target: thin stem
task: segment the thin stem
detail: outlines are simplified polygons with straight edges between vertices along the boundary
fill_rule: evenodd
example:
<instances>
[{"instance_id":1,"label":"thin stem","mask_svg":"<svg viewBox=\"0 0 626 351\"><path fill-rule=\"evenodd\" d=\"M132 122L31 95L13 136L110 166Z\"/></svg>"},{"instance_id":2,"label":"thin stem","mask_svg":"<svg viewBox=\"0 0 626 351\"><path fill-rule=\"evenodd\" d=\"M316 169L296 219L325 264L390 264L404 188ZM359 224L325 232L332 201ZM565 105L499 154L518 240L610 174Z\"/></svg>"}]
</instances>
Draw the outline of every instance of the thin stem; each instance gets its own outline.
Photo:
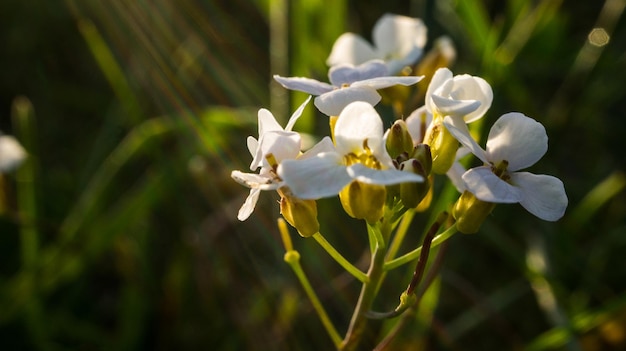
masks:
<instances>
[{"instance_id":1,"label":"thin stem","mask_svg":"<svg viewBox=\"0 0 626 351\"><path fill-rule=\"evenodd\" d=\"M367 322L367 312L370 310L377 293L379 283L383 276L383 269L385 254L386 252L384 243L381 239L385 236L381 232L382 222L379 227L368 224L368 231L370 240L375 242L375 247L371 257L371 261L368 273L369 282L363 284L361 292L351 320L349 328L343 341L340 346L340 350L346 351L353 350L357 347L365 330Z\"/></svg>"},{"instance_id":2,"label":"thin stem","mask_svg":"<svg viewBox=\"0 0 626 351\"><path fill-rule=\"evenodd\" d=\"M369 281L368 276L363 272L352 264L346 259L326 240L322 234L318 232L312 236L328 254L348 272L361 282L366 283Z\"/></svg>"},{"instance_id":3,"label":"thin stem","mask_svg":"<svg viewBox=\"0 0 626 351\"><path fill-rule=\"evenodd\" d=\"M413 218L415 214L415 211L409 210L403 216L390 245L386 255L386 259L389 260L395 256L399 249L407 233Z\"/></svg>"},{"instance_id":4,"label":"thin stem","mask_svg":"<svg viewBox=\"0 0 626 351\"><path fill-rule=\"evenodd\" d=\"M423 247L419 247L404 255L390 261L386 262L384 266L384 270L390 270L398 267L412 261L420 256ZM431 244L431 248L437 247L451 237L457 232L455 223L444 232L440 234L433 239Z\"/></svg>"},{"instance_id":5,"label":"thin stem","mask_svg":"<svg viewBox=\"0 0 626 351\"><path fill-rule=\"evenodd\" d=\"M447 250L448 242L443 242L436 256L431 268L428 273L421 288L415 293L415 300L414 304L410 306L406 312L402 314L401 318L392 329L376 347L373 351L381 351L385 350L400 331L411 321L412 321L419 307L422 298L426 291L431 285L438 274L443 261L443 259Z\"/></svg>"},{"instance_id":6,"label":"thin stem","mask_svg":"<svg viewBox=\"0 0 626 351\"><path fill-rule=\"evenodd\" d=\"M285 221L282 218L278 220L278 227L281 234L281 237L286 250L284 257L285 262L287 262L296 275L319 318L326 331L336 347L339 348L342 341L340 334L337 331L316 294L300 264L300 255L298 251L294 250Z\"/></svg>"}]
</instances>

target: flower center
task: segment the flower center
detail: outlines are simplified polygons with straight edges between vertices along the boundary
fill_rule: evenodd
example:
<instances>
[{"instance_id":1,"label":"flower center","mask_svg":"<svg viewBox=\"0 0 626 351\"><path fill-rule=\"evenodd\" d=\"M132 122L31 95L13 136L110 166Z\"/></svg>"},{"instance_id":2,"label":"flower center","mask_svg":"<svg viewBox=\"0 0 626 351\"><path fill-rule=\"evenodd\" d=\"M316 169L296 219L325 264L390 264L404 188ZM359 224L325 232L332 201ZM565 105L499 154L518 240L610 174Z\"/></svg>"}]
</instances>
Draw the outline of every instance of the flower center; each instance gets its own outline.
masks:
<instances>
[{"instance_id":1,"label":"flower center","mask_svg":"<svg viewBox=\"0 0 626 351\"><path fill-rule=\"evenodd\" d=\"M361 163L367 167L380 170L382 167L381 163L376 159L368 145L366 138L363 142L363 148L357 152L352 152L348 154L344 155L344 162L347 167L356 163Z\"/></svg>"},{"instance_id":2,"label":"flower center","mask_svg":"<svg viewBox=\"0 0 626 351\"><path fill-rule=\"evenodd\" d=\"M501 179L505 181L509 181L510 177L507 171L508 165L509 164L507 160L503 160L497 164L492 163L491 168L492 172Z\"/></svg>"},{"instance_id":3,"label":"flower center","mask_svg":"<svg viewBox=\"0 0 626 351\"><path fill-rule=\"evenodd\" d=\"M278 163L275 157L272 153L268 153L265 157L267 161L270 166L270 170L269 172L276 181L281 181L282 179L278 176L277 171Z\"/></svg>"}]
</instances>

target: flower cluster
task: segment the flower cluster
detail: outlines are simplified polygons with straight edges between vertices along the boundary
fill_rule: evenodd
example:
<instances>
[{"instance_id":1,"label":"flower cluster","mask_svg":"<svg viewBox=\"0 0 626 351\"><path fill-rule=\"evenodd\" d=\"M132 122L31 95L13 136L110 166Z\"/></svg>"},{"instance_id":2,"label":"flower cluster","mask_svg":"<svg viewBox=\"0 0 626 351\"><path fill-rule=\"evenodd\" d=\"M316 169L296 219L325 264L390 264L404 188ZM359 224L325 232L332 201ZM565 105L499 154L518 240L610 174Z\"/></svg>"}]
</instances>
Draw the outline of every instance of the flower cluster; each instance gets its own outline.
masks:
<instances>
[{"instance_id":1,"label":"flower cluster","mask_svg":"<svg viewBox=\"0 0 626 351\"><path fill-rule=\"evenodd\" d=\"M475 233L497 203L519 203L529 212L544 220L555 221L563 216L568 202L562 181L554 177L519 171L534 164L547 152L548 140L545 129L539 122L518 112L504 114L492 126L483 150L474 138L467 126L487 115L493 100L492 87L482 78L466 74L454 75L447 66L454 57L454 51L448 39L439 39L426 55L422 56L426 40L426 28L419 19L386 14L375 24L373 31L373 46L354 33L345 33L337 39L327 60L329 84L311 78L273 76L285 88L315 95L314 105L329 121L329 134L308 150L302 150L302 136L292 129L310 100L311 96L295 111L283 129L267 109L258 111L258 138L248 137L247 144L253 159L249 169L256 173L232 172L233 179L250 188L250 193L237 217L243 221L250 216L262 190L278 191L281 215L304 237L314 237L333 258L364 285L345 339L341 341L318 304L318 313L339 349L352 349L359 339L368 307L359 304L371 304L383 277L382 270L392 269L419 257L420 261L409 286L400 298L401 304L391 313L367 313L371 316L392 316L402 312L416 300L411 298L425 265L431 243L436 246L456 232ZM343 209L351 217L364 220L368 228L372 260L367 274L354 267L322 237L317 216L317 199L338 196ZM434 196L433 182L447 180L461 193L428 229L422 246L403 256L394 258L395 252L387 252L391 240L400 241L405 236L394 229L407 212L427 210ZM390 104L396 115L395 121L388 129L375 106L382 101ZM287 235L281 230L287 251L285 259L304 280ZM472 153L481 161L481 165L467 170L459 160ZM446 229L436 239L438 229ZM417 86L424 79L428 86ZM405 119L402 111L411 111Z\"/></svg>"},{"instance_id":2,"label":"flower cluster","mask_svg":"<svg viewBox=\"0 0 626 351\"><path fill-rule=\"evenodd\" d=\"M454 206L453 214L462 232L475 232L495 203L519 203L530 212L542 219L553 221L563 216L567 200L562 182L556 178L517 171L533 164L547 152L547 137L542 124L520 113L504 114L492 128L484 151L471 136L467 125L482 118L489 109L493 99L492 87L482 78L465 74L455 76L447 67L439 68L433 73L425 94L424 105L385 131L381 117L374 107L382 99L377 90L399 85L412 87L425 76L391 76L411 66L419 59L426 41L426 29L420 20L387 14L378 21L373 31L374 47L356 34L346 33L337 40L327 61L331 65L328 84L310 78L274 76L275 80L286 88L315 95L315 107L330 118L331 134L302 154L300 134L291 130L309 101L305 101L293 115L284 129L280 127L270 112L264 109L259 110L259 138L248 137L248 147L253 157L250 170L260 169L259 175L235 171L231 174L235 180L251 188L250 195L239 213L239 220L245 220L252 211L261 190L277 190L281 196L281 211L292 214L287 219L305 237L318 231L314 199L338 195L345 210L351 216L373 223L382 218L385 205L397 200L414 208L425 196L431 174L447 174L463 194ZM484 162L482 166L463 171L455 160L468 150Z\"/></svg>"}]
</instances>

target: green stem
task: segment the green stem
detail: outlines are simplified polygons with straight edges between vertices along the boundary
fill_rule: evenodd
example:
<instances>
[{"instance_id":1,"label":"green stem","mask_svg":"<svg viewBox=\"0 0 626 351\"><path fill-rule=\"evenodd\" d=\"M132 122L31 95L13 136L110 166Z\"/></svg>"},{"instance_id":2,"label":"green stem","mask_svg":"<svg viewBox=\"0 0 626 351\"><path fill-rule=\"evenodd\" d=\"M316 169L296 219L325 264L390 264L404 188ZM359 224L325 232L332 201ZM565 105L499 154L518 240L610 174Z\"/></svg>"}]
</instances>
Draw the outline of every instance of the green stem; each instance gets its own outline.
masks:
<instances>
[{"instance_id":1,"label":"green stem","mask_svg":"<svg viewBox=\"0 0 626 351\"><path fill-rule=\"evenodd\" d=\"M368 273L369 282L363 284L360 295L351 320L349 328L343 341L340 346L340 350L345 351L354 350L358 345L366 328L367 320L367 312L370 310L378 291L379 283L383 276L383 268L386 251L385 243L382 240L385 235L381 232L380 227L375 227L368 224L368 232L370 235L370 240L374 242L374 250L371 257L371 261ZM381 222L380 226L384 227Z\"/></svg>"},{"instance_id":2,"label":"green stem","mask_svg":"<svg viewBox=\"0 0 626 351\"><path fill-rule=\"evenodd\" d=\"M316 294L309 281L300 264L300 253L293 249L293 245L291 240L286 222L280 217L277 222L278 227L285 250L284 260L288 263L296 275L316 312L328 334L332 340L336 348L339 348L342 340L340 336Z\"/></svg>"},{"instance_id":3,"label":"green stem","mask_svg":"<svg viewBox=\"0 0 626 351\"><path fill-rule=\"evenodd\" d=\"M326 240L322 234L318 232L312 236L328 254L348 272L361 282L364 283L368 282L369 279L367 275L359 269L353 265L346 259Z\"/></svg>"},{"instance_id":4,"label":"green stem","mask_svg":"<svg viewBox=\"0 0 626 351\"><path fill-rule=\"evenodd\" d=\"M404 255L392 260L385 263L384 268L385 271L393 269L412 261L416 259L420 256L422 250L421 246ZM444 242L457 233L456 227L457 226L453 224L444 232L440 234L433 239L431 244L431 248L437 247Z\"/></svg>"},{"instance_id":5,"label":"green stem","mask_svg":"<svg viewBox=\"0 0 626 351\"><path fill-rule=\"evenodd\" d=\"M316 294L309 281L300 264L300 254L294 250L285 252L285 260L290 266L296 275L307 295L320 320L334 344L338 348L340 347L342 340L340 336Z\"/></svg>"},{"instance_id":6,"label":"green stem","mask_svg":"<svg viewBox=\"0 0 626 351\"><path fill-rule=\"evenodd\" d=\"M413 218L415 214L415 210L409 210L404 214L400 223L396 231L388 250L386 255L386 259L389 260L395 256L399 249L407 233Z\"/></svg>"}]
</instances>

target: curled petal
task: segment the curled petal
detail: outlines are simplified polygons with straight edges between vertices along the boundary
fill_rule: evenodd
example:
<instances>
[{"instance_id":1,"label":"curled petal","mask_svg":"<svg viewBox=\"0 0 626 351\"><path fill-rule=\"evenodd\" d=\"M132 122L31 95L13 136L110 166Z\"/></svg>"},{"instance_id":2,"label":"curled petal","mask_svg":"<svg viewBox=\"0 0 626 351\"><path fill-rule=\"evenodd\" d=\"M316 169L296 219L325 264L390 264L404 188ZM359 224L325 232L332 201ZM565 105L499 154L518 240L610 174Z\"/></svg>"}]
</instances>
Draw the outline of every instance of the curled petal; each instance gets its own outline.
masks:
<instances>
[{"instance_id":1,"label":"curled petal","mask_svg":"<svg viewBox=\"0 0 626 351\"><path fill-rule=\"evenodd\" d=\"M286 131L290 131L294 128L293 127L302 114L303 111L306 106L311 99L310 95L294 112L290 118L284 130Z\"/></svg>"},{"instance_id":2,"label":"curled petal","mask_svg":"<svg viewBox=\"0 0 626 351\"><path fill-rule=\"evenodd\" d=\"M344 33L334 43L330 54L326 62L328 66L332 66L346 63L356 65L378 58L375 49L366 41L361 37L353 33Z\"/></svg>"},{"instance_id":3,"label":"curled petal","mask_svg":"<svg viewBox=\"0 0 626 351\"><path fill-rule=\"evenodd\" d=\"M493 93L490 85L483 79L478 77L465 74L456 76L453 79L454 85L449 94L452 99L459 100L476 100L480 102L479 107L464 116L465 123L470 123L483 117L484 115L491 106L493 98Z\"/></svg>"},{"instance_id":4,"label":"curled petal","mask_svg":"<svg viewBox=\"0 0 626 351\"><path fill-rule=\"evenodd\" d=\"M443 124L452 135L464 146L472 153L480 159L486 164L488 164L489 160L485 152L476 142L470 135L469 130L467 126L463 120L459 118L455 118L448 116L444 118Z\"/></svg>"},{"instance_id":5,"label":"curled petal","mask_svg":"<svg viewBox=\"0 0 626 351\"><path fill-rule=\"evenodd\" d=\"M241 208L239 209L237 218L241 221L246 220L253 212L259 197L261 189L251 189L249 194Z\"/></svg>"},{"instance_id":6,"label":"curled petal","mask_svg":"<svg viewBox=\"0 0 626 351\"><path fill-rule=\"evenodd\" d=\"M442 86L447 80L452 79L453 75L449 69L444 67L445 68L439 68L432 77L426 92L425 97L425 105L428 111L432 113L435 106L432 100L432 94Z\"/></svg>"},{"instance_id":7,"label":"curled petal","mask_svg":"<svg viewBox=\"0 0 626 351\"><path fill-rule=\"evenodd\" d=\"M315 98L314 103L317 108L323 113L329 116L338 116L347 105L355 101L364 101L372 105L376 104L381 100L381 96L377 93L375 89L368 87L346 87L348 88L337 89L321 95Z\"/></svg>"},{"instance_id":8,"label":"curled petal","mask_svg":"<svg viewBox=\"0 0 626 351\"><path fill-rule=\"evenodd\" d=\"M331 84L336 87L340 87L344 85L349 85L356 82L373 78L378 77L388 76L387 68L385 64L382 60L373 60L359 65L345 64L341 64L331 67L328 74Z\"/></svg>"},{"instance_id":9,"label":"curled petal","mask_svg":"<svg viewBox=\"0 0 626 351\"><path fill-rule=\"evenodd\" d=\"M319 154L314 157L298 160L286 160L280 164L277 170L279 177L283 180L283 184L288 187L295 196L301 199L317 199L337 195L345 185L346 185L353 179L347 174L346 167L341 164L342 157L338 154L333 152Z\"/></svg>"},{"instance_id":10,"label":"curled petal","mask_svg":"<svg viewBox=\"0 0 626 351\"><path fill-rule=\"evenodd\" d=\"M411 182L423 182L424 178L414 173L401 171L394 168L391 169L381 170L370 168L360 163L357 163L347 167L347 172L353 179L366 184L389 185Z\"/></svg>"},{"instance_id":11,"label":"curled petal","mask_svg":"<svg viewBox=\"0 0 626 351\"><path fill-rule=\"evenodd\" d=\"M330 91L334 89L332 85L318 81L313 79L302 77L282 77L274 74L274 79L284 87L287 89L301 91L313 95L320 95Z\"/></svg>"},{"instance_id":12,"label":"curled petal","mask_svg":"<svg viewBox=\"0 0 626 351\"><path fill-rule=\"evenodd\" d=\"M515 203L520 201L523 197L522 192L520 189L506 182L495 175L488 166L484 166L471 169L464 173L462 177L466 188L480 200L493 203Z\"/></svg>"},{"instance_id":13,"label":"curled petal","mask_svg":"<svg viewBox=\"0 0 626 351\"><path fill-rule=\"evenodd\" d=\"M551 221L555 221L559 219L563 216L568 204L568 199L562 181L555 177L546 175L537 175L526 172L516 172L511 175L511 182L521 189L522 193L522 197L520 204L528 211L534 215L544 220Z\"/></svg>"},{"instance_id":14,"label":"curled petal","mask_svg":"<svg viewBox=\"0 0 626 351\"><path fill-rule=\"evenodd\" d=\"M431 97L434 104L441 115L448 116L455 116L464 117L468 115L480 107L481 103L476 100L455 100L434 94Z\"/></svg>"},{"instance_id":15,"label":"curled petal","mask_svg":"<svg viewBox=\"0 0 626 351\"><path fill-rule=\"evenodd\" d=\"M352 84L351 87L358 87L367 86L377 90L385 88L396 85L400 85L409 86L417 83L422 80L425 76L405 76L401 77L393 76L386 77L379 77L358 81Z\"/></svg>"},{"instance_id":16,"label":"curled petal","mask_svg":"<svg viewBox=\"0 0 626 351\"><path fill-rule=\"evenodd\" d=\"M544 127L538 122L520 113L512 112L501 116L494 124L490 130L486 147L489 160L495 163L504 160L508 161L508 170L511 172L529 167L534 164L547 152L548 144L548 138Z\"/></svg>"}]
</instances>

